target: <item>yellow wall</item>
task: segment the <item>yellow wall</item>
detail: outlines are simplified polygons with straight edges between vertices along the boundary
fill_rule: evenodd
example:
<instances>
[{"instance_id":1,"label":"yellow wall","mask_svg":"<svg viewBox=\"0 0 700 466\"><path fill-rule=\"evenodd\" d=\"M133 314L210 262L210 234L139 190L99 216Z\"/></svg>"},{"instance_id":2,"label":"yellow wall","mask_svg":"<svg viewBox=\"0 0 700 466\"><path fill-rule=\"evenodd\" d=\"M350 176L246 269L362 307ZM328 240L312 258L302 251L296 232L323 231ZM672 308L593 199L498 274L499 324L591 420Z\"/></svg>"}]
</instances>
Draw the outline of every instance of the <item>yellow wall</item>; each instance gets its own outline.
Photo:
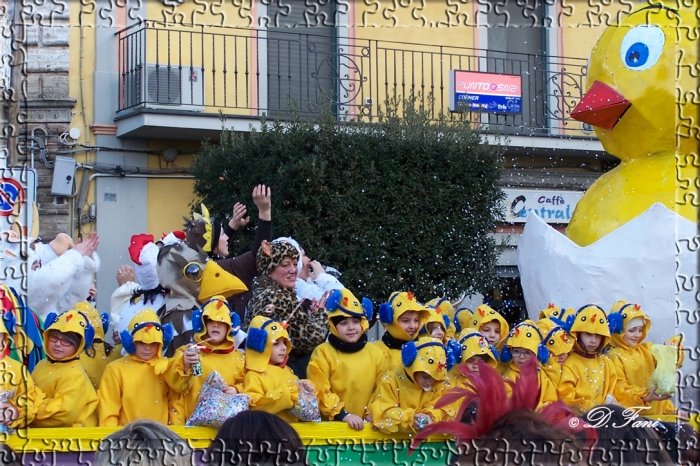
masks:
<instances>
[{"instance_id":1,"label":"yellow wall","mask_svg":"<svg viewBox=\"0 0 700 466\"><path fill-rule=\"evenodd\" d=\"M189 0L180 5L166 7L160 2L145 2L148 19L166 22L168 26L155 24L161 32L150 31L147 39L152 45L155 34L159 34L159 41L167 40L170 31L170 48L158 49L157 61L161 64L168 64L168 52L172 63L199 66L205 65L204 87L205 112L216 112L214 97L214 83L217 89L218 105L224 105L222 89L226 85L228 106L236 92L245 94L245 81L239 74L238 85L234 87L234 72L227 68L227 83L223 81L223 67L217 67L218 81L212 81L211 67L213 50L218 50L216 57L219 63L223 63L223 38L217 36L212 47L211 36L205 36L207 41L203 48L201 31L224 34L226 30L215 26L252 27L252 0L237 2L241 7L234 7L230 2L216 1ZM148 231L158 238L161 233L183 228L183 217L190 217L190 205L194 199L192 179L153 179L148 179L147 224ZM179 154L175 162L166 165L160 157L149 156L148 168L186 168L191 165L193 154ZM200 149L200 143L179 141L175 144L161 140L150 140L148 146L152 149L164 149L171 145L183 149L191 149L193 153ZM147 62L156 62L156 50L149 47ZM240 37L250 37L248 30L227 30ZM175 31L182 31L182 51L178 47L178 38ZM245 54L237 61L240 68L245 71ZM228 109L226 113L250 113L243 110ZM231 43L230 37L227 41L227 53L230 61ZM192 39L192 52L190 56L188 37ZM246 40L246 47L250 56L250 41ZM252 72L248 84L252 89ZM250 72L252 61L247 64ZM212 25L202 29L201 25ZM233 64L227 61L229 67Z\"/></svg>"},{"instance_id":2,"label":"yellow wall","mask_svg":"<svg viewBox=\"0 0 700 466\"><path fill-rule=\"evenodd\" d=\"M255 95L253 91L256 80L257 65L254 51L257 44L251 30L224 28L214 26L164 25L154 24L153 27L140 33L146 44L146 64L159 64L159 73L163 73L161 80L165 87L170 84L167 80L168 67L178 72L181 64L185 73L203 72L204 90L204 112L216 113L219 107L229 107L226 111L231 114L251 114L245 109L256 106ZM196 102L183 97L183 104L196 104ZM202 83L198 81L191 85L195 88L201 88ZM179 83L179 76L175 76L175 82ZM158 91L165 92L165 88Z\"/></svg>"},{"instance_id":3,"label":"yellow wall","mask_svg":"<svg viewBox=\"0 0 700 466\"><path fill-rule=\"evenodd\" d=\"M474 25L474 2L447 1L403 0L390 2L359 1L355 2L355 20L357 27L366 28L399 28L426 29L436 32L435 28L459 28Z\"/></svg>"},{"instance_id":4,"label":"yellow wall","mask_svg":"<svg viewBox=\"0 0 700 466\"><path fill-rule=\"evenodd\" d=\"M159 64L178 63L195 67L204 67L204 112L218 113L218 107L230 107L225 111L229 114L241 114L250 115L250 111L244 109L257 106L257 97L255 92L256 64L254 57L255 42L251 39L254 35L250 30L242 29L235 30L230 28L254 28L255 0L242 0L231 3L223 0L188 0L180 5L164 6L161 2L153 1L146 2L147 18L166 24L154 24L160 31L149 30L147 39L151 45L148 50L148 62L153 63L157 60ZM154 46L156 34L163 48L159 48L157 58ZM227 74L223 74L224 49L226 58Z\"/></svg>"},{"instance_id":5,"label":"yellow wall","mask_svg":"<svg viewBox=\"0 0 700 466\"><path fill-rule=\"evenodd\" d=\"M437 115L441 108L446 112L449 104L449 69L477 70L478 62L474 49L476 29L474 28L473 5L456 2L448 8L444 2L425 2L409 0L405 2L383 2L379 3L355 2L354 14L356 45L369 47L372 64L372 86L377 104L383 106L386 98L397 94L405 97L420 93L425 96L432 92L435 102L433 109Z\"/></svg>"},{"instance_id":6,"label":"yellow wall","mask_svg":"<svg viewBox=\"0 0 700 466\"><path fill-rule=\"evenodd\" d=\"M94 123L93 106L94 99L93 74L95 67L95 30L94 26L95 22L94 8L82 6L81 2L75 2L70 5L69 60L69 97L76 99L71 126L80 129L81 135L77 142L88 144L94 143L94 138L89 127ZM73 155L77 163L91 163L94 159L94 152L78 152ZM83 212L87 212L90 204L94 202L94 182L89 187ZM72 236L76 238L79 233L85 234L94 228L94 223L83 225L82 232L78 232L77 228L72 232ZM76 174L76 186L80 187L85 170L77 169ZM75 211L73 205L77 202L77 196L71 199L71 211ZM87 13L93 10L93 14ZM81 21L84 27L80 27Z\"/></svg>"},{"instance_id":7,"label":"yellow wall","mask_svg":"<svg viewBox=\"0 0 700 466\"><path fill-rule=\"evenodd\" d=\"M260 0L236 0L232 2L228 0L187 0L179 5L165 6L161 1L152 1L144 2L146 5L147 19L166 22L171 24L175 23L184 24L230 26L237 27L255 27L254 20L255 7L254 3Z\"/></svg>"},{"instance_id":8,"label":"yellow wall","mask_svg":"<svg viewBox=\"0 0 700 466\"><path fill-rule=\"evenodd\" d=\"M148 215L147 224L147 231L157 237L163 233L183 229L183 217L190 217L190 204L194 201L193 184L193 179L162 179L150 178L148 182L147 192L148 197L147 206ZM176 145L180 149L191 149L192 153L186 154L179 154L174 162L166 164L160 156L149 156L148 163L148 169L172 168L188 168L192 162L193 154L201 147L200 143L178 141ZM149 142L149 149L164 149L173 145L170 141L154 140Z\"/></svg>"}]
</instances>

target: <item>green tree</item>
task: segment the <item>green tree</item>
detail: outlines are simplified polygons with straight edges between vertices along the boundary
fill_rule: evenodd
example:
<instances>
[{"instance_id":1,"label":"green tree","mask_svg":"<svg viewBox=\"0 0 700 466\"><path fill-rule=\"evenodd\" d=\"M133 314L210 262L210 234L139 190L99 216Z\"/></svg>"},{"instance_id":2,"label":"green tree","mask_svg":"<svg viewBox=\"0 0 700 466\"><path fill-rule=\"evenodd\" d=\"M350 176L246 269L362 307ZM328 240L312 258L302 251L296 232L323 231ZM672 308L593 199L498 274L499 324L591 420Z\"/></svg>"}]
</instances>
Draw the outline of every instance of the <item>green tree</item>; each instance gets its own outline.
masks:
<instances>
[{"instance_id":1,"label":"green tree","mask_svg":"<svg viewBox=\"0 0 700 466\"><path fill-rule=\"evenodd\" d=\"M499 149L488 146L464 118L440 115L436 118L414 98L388 102L377 121L356 120L340 123L327 111L314 118L304 118L293 111L285 123L262 121L261 129L246 134L223 131L217 144L206 142L191 166L195 179L195 192L209 208L211 213L222 218L229 213L234 200L249 199L254 184L264 183L272 187L274 236L294 236L310 256L343 272L341 281L359 297L368 296L376 303L384 302L392 291L413 291L423 302L438 296L453 297L463 292L485 291L494 285L498 249L488 233L493 232L501 214L498 206L504 195L497 184L501 171ZM239 245L246 249L252 243L253 229L241 233Z\"/></svg>"}]
</instances>

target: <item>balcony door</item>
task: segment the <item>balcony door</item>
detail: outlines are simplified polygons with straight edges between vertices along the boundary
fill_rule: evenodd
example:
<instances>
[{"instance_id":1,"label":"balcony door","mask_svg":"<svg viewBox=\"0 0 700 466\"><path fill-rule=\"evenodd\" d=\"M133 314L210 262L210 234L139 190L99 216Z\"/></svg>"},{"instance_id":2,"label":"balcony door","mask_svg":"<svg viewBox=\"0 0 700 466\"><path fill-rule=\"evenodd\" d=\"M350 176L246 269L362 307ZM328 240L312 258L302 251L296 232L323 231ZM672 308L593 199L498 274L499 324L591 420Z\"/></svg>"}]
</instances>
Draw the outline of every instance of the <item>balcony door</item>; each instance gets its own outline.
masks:
<instances>
[{"instance_id":1,"label":"balcony door","mask_svg":"<svg viewBox=\"0 0 700 466\"><path fill-rule=\"evenodd\" d=\"M545 55L545 38L546 30L543 25L545 2L541 0L512 1L508 0L489 0L487 48L487 71L494 73L521 75L523 92L521 114L509 115L488 114L489 127L505 125L502 130L506 132L518 132L545 131L546 123L544 116L546 95L544 84L543 64Z\"/></svg>"},{"instance_id":2,"label":"balcony door","mask_svg":"<svg viewBox=\"0 0 700 466\"><path fill-rule=\"evenodd\" d=\"M302 114L315 114L325 105L336 101L337 68L335 50L336 36L334 2L313 2L312 6L307 6L305 0L273 0L268 7L267 50L267 83L268 111L271 116L278 112L282 115L289 109L291 97Z\"/></svg>"}]
</instances>

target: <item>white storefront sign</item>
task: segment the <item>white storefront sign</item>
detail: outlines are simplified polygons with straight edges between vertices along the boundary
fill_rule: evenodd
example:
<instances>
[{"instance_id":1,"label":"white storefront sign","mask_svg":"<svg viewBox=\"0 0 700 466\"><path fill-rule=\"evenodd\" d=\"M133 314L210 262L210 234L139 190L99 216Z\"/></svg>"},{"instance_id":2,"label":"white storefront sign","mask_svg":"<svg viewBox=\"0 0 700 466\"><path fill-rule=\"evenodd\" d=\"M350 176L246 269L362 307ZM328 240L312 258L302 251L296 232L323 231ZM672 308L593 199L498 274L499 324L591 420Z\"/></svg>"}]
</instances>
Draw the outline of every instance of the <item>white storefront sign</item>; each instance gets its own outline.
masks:
<instances>
[{"instance_id":1,"label":"white storefront sign","mask_svg":"<svg viewBox=\"0 0 700 466\"><path fill-rule=\"evenodd\" d=\"M505 221L511 223L524 223L530 210L548 223L569 224L577 203L583 195L583 191L552 191L529 189L504 189L506 196L503 206Z\"/></svg>"}]
</instances>

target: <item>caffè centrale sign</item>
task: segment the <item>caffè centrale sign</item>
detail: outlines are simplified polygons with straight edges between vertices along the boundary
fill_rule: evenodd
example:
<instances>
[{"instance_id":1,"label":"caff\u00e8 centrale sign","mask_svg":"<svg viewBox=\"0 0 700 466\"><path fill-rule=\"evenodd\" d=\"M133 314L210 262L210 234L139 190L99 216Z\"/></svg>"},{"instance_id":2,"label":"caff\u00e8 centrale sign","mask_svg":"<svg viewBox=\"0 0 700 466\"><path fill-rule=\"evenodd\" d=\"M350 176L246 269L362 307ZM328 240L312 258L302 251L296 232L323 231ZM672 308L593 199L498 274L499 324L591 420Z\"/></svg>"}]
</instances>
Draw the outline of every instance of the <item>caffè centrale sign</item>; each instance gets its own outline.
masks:
<instances>
[{"instance_id":1,"label":"caff\u00e8 centrale sign","mask_svg":"<svg viewBox=\"0 0 700 466\"><path fill-rule=\"evenodd\" d=\"M506 223L524 223L530 210L548 223L559 224L569 224L577 203L583 195L584 191L554 191L527 189L512 189L508 188L504 190L506 197L502 204Z\"/></svg>"}]
</instances>

